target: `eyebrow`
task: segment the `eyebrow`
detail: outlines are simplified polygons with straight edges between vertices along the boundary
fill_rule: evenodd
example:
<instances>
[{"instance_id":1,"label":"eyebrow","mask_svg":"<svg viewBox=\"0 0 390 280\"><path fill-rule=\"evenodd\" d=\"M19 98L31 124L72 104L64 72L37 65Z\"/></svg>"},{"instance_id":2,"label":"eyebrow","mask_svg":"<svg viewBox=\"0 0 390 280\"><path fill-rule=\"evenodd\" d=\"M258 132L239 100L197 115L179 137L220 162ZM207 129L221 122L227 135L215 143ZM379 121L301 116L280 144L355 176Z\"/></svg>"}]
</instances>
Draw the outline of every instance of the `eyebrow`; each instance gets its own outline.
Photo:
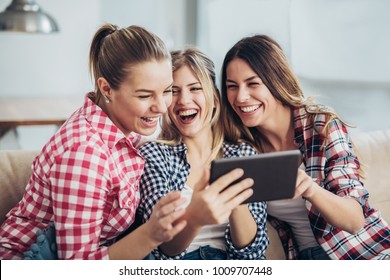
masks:
<instances>
[{"instance_id":1,"label":"eyebrow","mask_svg":"<svg viewBox=\"0 0 390 280\"><path fill-rule=\"evenodd\" d=\"M243 81L247 82L257 78L261 79L260 78L260 76L259 78L256 74L256 76L253 76L246 79ZM235 81L228 79L227 78L226 82L237 83Z\"/></svg>"},{"instance_id":2,"label":"eyebrow","mask_svg":"<svg viewBox=\"0 0 390 280\"><path fill-rule=\"evenodd\" d=\"M155 92L153 90L145 89L141 89L143 88L135 90L136 93L140 92L153 93ZM165 90L173 86L173 83L171 84L167 87L166 86Z\"/></svg>"},{"instance_id":3,"label":"eyebrow","mask_svg":"<svg viewBox=\"0 0 390 280\"><path fill-rule=\"evenodd\" d=\"M187 84L186 86L188 87L198 84L202 85L201 84L200 82L195 82L193 83ZM173 85L173 87L177 88L178 86Z\"/></svg>"}]
</instances>

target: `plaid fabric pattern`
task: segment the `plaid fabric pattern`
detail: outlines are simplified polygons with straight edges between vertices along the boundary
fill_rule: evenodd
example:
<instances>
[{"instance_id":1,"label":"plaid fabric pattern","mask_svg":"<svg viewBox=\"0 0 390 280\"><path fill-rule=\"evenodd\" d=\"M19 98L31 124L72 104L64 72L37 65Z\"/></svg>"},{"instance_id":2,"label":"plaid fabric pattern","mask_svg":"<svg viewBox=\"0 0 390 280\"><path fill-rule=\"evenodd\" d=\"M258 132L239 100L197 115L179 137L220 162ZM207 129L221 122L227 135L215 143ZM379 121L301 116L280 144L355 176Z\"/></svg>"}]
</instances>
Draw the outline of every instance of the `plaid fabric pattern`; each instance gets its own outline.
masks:
<instances>
[{"instance_id":1,"label":"plaid fabric pattern","mask_svg":"<svg viewBox=\"0 0 390 280\"><path fill-rule=\"evenodd\" d=\"M149 142L140 147L139 151L145 157L145 169L140 181L141 187L141 202L138 210L144 222L149 219L154 206L161 197L165 196L169 192L177 190L181 191L186 183L190 170L190 166L186 158L187 150L186 144L182 143L176 146L171 146L155 142ZM256 223L258 228L256 237L252 243L246 247L241 249L235 248L231 240L229 224L226 225L225 235L225 239L228 256L231 259L265 259L264 254L269 242L266 230L266 204L263 202L249 204L249 209ZM232 144L224 143L223 148L223 157L238 157L256 154L255 150L248 145L243 143L234 145ZM165 256L158 248L153 251L153 253L157 259L180 259L185 255L186 251L177 256L171 257Z\"/></svg>"},{"instance_id":2,"label":"plaid fabric pattern","mask_svg":"<svg viewBox=\"0 0 390 280\"><path fill-rule=\"evenodd\" d=\"M84 106L74 113L45 146L40 154L33 162L33 171L22 200L7 214L7 218L0 230L0 258L9 259L21 259L24 253L36 239L36 230L48 227L50 221L54 221L56 232L56 238L59 259L108 259L108 249L103 245L112 240L133 223L140 198L139 189L139 180L145 162L134 147L134 143L139 141L139 135L134 134L127 138L111 121L102 110L86 97Z\"/></svg>"},{"instance_id":3,"label":"plaid fabric pattern","mask_svg":"<svg viewBox=\"0 0 390 280\"><path fill-rule=\"evenodd\" d=\"M330 123L328 135L325 139L317 132L322 130L326 122L325 115L321 114L316 117L314 128L310 123L305 108L295 108L294 113L295 141L302 153L306 171L320 186L341 197L350 197L359 202L362 207L366 221L364 226L358 233L353 235L331 226L307 200L306 204L308 215L315 238L332 259L390 259L390 228L386 221L381 217L380 212L369 205L368 200L369 195L367 190L364 186L358 173L360 167L358 159L355 154L346 128L340 121L335 120ZM287 223L279 221L272 217L268 216L271 223L279 233L288 259L297 259L298 249L291 229Z\"/></svg>"}]
</instances>

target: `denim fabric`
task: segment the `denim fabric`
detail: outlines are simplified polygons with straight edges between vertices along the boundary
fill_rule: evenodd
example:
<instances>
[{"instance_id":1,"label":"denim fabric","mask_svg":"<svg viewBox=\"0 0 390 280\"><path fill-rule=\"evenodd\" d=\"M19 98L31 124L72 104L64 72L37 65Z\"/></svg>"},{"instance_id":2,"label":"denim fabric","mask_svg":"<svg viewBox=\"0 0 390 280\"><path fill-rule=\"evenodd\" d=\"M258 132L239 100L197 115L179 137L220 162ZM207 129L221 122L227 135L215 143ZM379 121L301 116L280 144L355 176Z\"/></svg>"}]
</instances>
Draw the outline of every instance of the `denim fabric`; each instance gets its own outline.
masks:
<instances>
[{"instance_id":1,"label":"denim fabric","mask_svg":"<svg viewBox=\"0 0 390 280\"><path fill-rule=\"evenodd\" d=\"M183 260L226 260L227 258L227 254L225 251L207 246L201 246L200 248L194 251L188 253L184 255Z\"/></svg>"},{"instance_id":2,"label":"denim fabric","mask_svg":"<svg viewBox=\"0 0 390 280\"><path fill-rule=\"evenodd\" d=\"M142 260L156 260L156 259L152 253L150 253Z\"/></svg>"},{"instance_id":3,"label":"denim fabric","mask_svg":"<svg viewBox=\"0 0 390 280\"><path fill-rule=\"evenodd\" d=\"M37 241L30 246L30 250L27 250L24 254L24 260L58 260L56 241L56 234L54 226L54 223L51 222L48 228L43 231L39 230L37 232Z\"/></svg>"},{"instance_id":4,"label":"denim fabric","mask_svg":"<svg viewBox=\"0 0 390 280\"><path fill-rule=\"evenodd\" d=\"M329 256L326 253L322 248L321 246L315 246L317 247L313 247L307 248L303 250L299 253L299 259L302 260L330 260Z\"/></svg>"}]
</instances>

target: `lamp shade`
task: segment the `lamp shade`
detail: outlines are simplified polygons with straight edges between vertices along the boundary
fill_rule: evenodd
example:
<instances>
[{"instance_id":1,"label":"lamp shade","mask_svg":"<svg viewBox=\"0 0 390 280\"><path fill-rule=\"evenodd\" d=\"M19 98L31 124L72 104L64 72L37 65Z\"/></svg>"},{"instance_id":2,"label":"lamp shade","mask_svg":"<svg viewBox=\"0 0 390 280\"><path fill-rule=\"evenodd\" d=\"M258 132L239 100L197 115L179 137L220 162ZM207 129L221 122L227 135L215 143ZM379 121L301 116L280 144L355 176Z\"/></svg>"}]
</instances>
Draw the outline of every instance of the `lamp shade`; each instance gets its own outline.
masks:
<instances>
[{"instance_id":1,"label":"lamp shade","mask_svg":"<svg viewBox=\"0 0 390 280\"><path fill-rule=\"evenodd\" d=\"M47 14L43 12L37 3L33 0L13 0L9 6L4 10L6 11L0 13L0 31L24 32L35 33L50 33L59 31L57 24L53 18Z\"/></svg>"}]
</instances>

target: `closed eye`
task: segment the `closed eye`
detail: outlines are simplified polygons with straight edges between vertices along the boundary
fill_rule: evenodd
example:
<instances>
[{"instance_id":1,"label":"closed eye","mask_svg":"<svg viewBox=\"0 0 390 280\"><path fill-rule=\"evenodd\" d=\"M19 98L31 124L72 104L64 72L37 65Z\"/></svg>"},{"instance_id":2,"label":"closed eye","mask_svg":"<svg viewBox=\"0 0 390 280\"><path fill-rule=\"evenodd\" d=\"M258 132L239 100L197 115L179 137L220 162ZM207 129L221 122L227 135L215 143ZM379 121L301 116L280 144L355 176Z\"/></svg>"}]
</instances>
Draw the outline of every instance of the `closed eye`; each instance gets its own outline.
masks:
<instances>
[{"instance_id":1,"label":"closed eye","mask_svg":"<svg viewBox=\"0 0 390 280\"><path fill-rule=\"evenodd\" d=\"M147 99L151 97L151 95L142 95L137 97L140 99Z\"/></svg>"},{"instance_id":2,"label":"closed eye","mask_svg":"<svg viewBox=\"0 0 390 280\"><path fill-rule=\"evenodd\" d=\"M168 89L163 92L165 94L163 95L168 95L173 93L173 89Z\"/></svg>"},{"instance_id":3,"label":"closed eye","mask_svg":"<svg viewBox=\"0 0 390 280\"><path fill-rule=\"evenodd\" d=\"M237 85L233 84L228 84L226 85L228 89L234 89L238 87Z\"/></svg>"}]
</instances>

